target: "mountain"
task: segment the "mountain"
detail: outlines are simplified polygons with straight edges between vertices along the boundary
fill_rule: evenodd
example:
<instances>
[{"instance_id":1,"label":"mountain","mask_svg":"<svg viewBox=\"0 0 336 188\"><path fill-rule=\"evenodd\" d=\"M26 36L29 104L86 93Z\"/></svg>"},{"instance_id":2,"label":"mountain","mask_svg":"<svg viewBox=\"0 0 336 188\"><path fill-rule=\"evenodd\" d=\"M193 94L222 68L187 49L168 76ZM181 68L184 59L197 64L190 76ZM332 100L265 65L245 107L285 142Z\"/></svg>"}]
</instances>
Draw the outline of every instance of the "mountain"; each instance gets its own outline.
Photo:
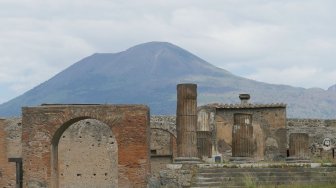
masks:
<instances>
[{"instance_id":1,"label":"mountain","mask_svg":"<svg viewBox=\"0 0 336 188\"><path fill-rule=\"evenodd\" d=\"M334 85L329 87L328 90L328 91L335 92L336 92L336 84Z\"/></svg>"},{"instance_id":2,"label":"mountain","mask_svg":"<svg viewBox=\"0 0 336 188\"><path fill-rule=\"evenodd\" d=\"M236 76L225 70L216 67L202 59L179 47L165 42L150 42L135 46L119 53L97 53L83 59L41 84L20 96L0 105L0 116L19 116L21 106L32 106L44 103L104 103L146 104L150 106L151 114L175 114L176 102L176 84L190 82L198 84L198 105L215 102L232 103L239 103L238 93L251 93L252 102L259 103L266 103L283 102L288 104L287 117L314 118L336 118L336 92L330 92L320 89L309 89L299 88L283 85L275 85L255 81Z\"/></svg>"}]
</instances>

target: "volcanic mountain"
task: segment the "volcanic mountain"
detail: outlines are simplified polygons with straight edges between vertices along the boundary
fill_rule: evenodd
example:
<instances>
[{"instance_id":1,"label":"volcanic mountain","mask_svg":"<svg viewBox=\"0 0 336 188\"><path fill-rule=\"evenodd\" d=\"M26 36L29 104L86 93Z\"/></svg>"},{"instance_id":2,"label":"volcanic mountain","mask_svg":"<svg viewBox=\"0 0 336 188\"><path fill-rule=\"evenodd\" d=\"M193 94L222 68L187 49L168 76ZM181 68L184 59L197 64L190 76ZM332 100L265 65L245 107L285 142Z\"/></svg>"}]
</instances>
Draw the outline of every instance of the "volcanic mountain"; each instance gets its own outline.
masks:
<instances>
[{"instance_id":1,"label":"volcanic mountain","mask_svg":"<svg viewBox=\"0 0 336 188\"><path fill-rule=\"evenodd\" d=\"M0 105L0 116L18 116L22 106L33 106L45 103L89 103L137 104L146 104L150 106L151 114L175 114L176 104L176 83L198 83L198 105L215 102L226 103L238 103L238 93L251 93L252 102L259 103L273 103L278 102L287 103L287 116L305 118L336 118L336 92L327 91L320 89L309 89L299 88L283 85L275 85L255 81L236 76L226 70L218 68L193 54L179 47L167 42L150 42L135 46L118 53L97 53L83 59L41 84L20 96Z\"/></svg>"}]
</instances>

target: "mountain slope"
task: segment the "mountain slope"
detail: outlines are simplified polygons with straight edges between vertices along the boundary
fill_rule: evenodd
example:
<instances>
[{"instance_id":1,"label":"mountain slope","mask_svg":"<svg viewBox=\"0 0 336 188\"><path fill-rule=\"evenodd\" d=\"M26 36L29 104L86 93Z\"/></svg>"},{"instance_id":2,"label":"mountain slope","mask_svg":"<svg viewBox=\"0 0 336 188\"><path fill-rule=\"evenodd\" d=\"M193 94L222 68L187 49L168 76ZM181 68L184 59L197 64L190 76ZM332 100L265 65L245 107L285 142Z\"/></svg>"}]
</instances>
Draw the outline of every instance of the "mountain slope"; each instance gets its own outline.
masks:
<instances>
[{"instance_id":1,"label":"mountain slope","mask_svg":"<svg viewBox=\"0 0 336 188\"><path fill-rule=\"evenodd\" d=\"M334 85L329 87L328 90L328 91L335 92L336 92L336 84Z\"/></svg>"},{"instance_id":2,"label":"mountain slope","mask_svg":"<svg viewBox=\"0 0 336 188\"><path fill-rule=\"evenodd\" d=\"M176 84L184 82L198 83L199 105L212 102L223 102L227 103L238 102L238 93L247 92L251 94L253 102L262 103L283 102L288 104L288 117L336 118L336 109L332 106L336 105L336 93L317 89L306 89L280 85L275 85L258 82L236 76L225 70L216 67L183 49L172 44L163 42L151 42L138 45L120 53L101 53L90 56L74 64L47 81L18 97L0 106L0 116L10 116L19 114L21 106L27 106L38 105L42 103L127 103L148 104L151 108L151 114L175 114L176 100Z\"/></svg>"}]
</instances>

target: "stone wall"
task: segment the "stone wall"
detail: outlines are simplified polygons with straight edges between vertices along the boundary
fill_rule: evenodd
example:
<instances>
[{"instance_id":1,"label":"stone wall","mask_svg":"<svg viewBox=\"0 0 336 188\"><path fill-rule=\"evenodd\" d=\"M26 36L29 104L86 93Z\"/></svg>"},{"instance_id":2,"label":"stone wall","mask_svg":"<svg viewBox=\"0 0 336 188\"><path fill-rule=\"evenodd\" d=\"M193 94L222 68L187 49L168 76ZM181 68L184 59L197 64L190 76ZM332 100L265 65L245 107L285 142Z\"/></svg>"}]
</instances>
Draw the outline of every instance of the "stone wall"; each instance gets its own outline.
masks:
<instances>
[{"instance_id":1,"label":"stone wall","mask_svg":"<svg viewBox=\"0 0 336 188\"><path fill-rule=\"evenodd\" d=\"M151 156L157 156L155 155L162 156L169 156L173 157L176 153L175 151L174 153L174 148L173 143L174 145L174 138L176 141L176 139L173 135L168 132L164 130L156 129L151 129L151 142L150 146L151 152Z\"/></svg>"},{"instance_id":2,"label":"stone wall","mask_svg":"<svg viewBox=\"0 0 336 188\"><path fill-rule=\"evenodd\" d=\"M12 188L16 187L16 165L12 162L8 162L8 158L21 158L22 145L21 140L22 127L21 123L21 119L17 118L10 119L0 119L0 188Z\"/></svg>"},{"instance_id":3,"label":"stone wall","mask_svg":"<svg viewBox=\"0 0 336 188\"><path fill-rule=\"evenodd\" d=\"M227 157L231 157L232 139L232 130L234 123L234 114L251 114L252 116L253 137L252 139L254 152L253 153L253 158L260 160L277 160L286 157L286 143L281 139L286 136L285 131L286 125L286 112L285 108L242 108L240 109L217 109L215 117L216 127L214 133L216 137L217 142L212 144L217 144L218 152Z\"/></svg>"},{"instance_id":4,"label":"stone wall","mask_svg":"<svg viewBox=\"0 0 336 188\"><path fill-rule=\"evenodd\" d=\"M160 171L166 168L166 165L172 163L177 154L176 137L176 133L175 116L151 116L151 123L150 121L151 129L151 140L150 144L151 158L151 170L153 176L158 177Z\"/></svg>"},{"instance_id":5,"label":"stone wall","mask_svg":"<svg viewBox=\"0 0 336 188\"><path fill-rule=\"evenodd\" d=\"M59 186L64 188L69 187L78 187L85 188L98 187L105 188L118 186L118 149L115 137L108 126L96 120L90 119L86 120L83 120L76 123L69 127L63 134L59 142L58 150L59 164Z\"/></svg>"},{"instance_id":6,"label":"stone wall","mask_svg":"<svg viewBox=\"0 0 336 188\"><path fill-rule=\"evenodd\" d=\"M291 119L287 119L287 126L290 127L331 127L336 128L336 120L330 119L299 119L289 118Z\"/></svg>"},{"instance_id":7,"label":"stone wall","mask_svg":"<svg viewBox=\"0 0 336 188\"><path fill-rule=\"evenodd\" d=\"M319 151L324 151L322 145L325 138L331 138L331 147L336 147L336 120L314 119L285 119L286 130L281 129L281 131L273 132L278 138L274 140L272 139L266 139L265 143L271 151L272 146L276 146L279 141L286 144L282 147L289 148L289 135L292 133L308 133L310 139L309 144L312 155L319 156L326 155ZM208 130L212 132L212 134L216 134L215 125L215 111L204 110L200 110L201 114L198 118L198 130ZM170 125L170 129L174 130L173 126L175 125L175 116L151 116L151 128L156 121L156 126L160 125L165 126L168 124ZM229 138L232 133L232 129L224 131L218 134L223 134L228 136ZM218 145L222 148L229 150L228 155L231 153L230 146L225 144ZM266 114L259 114L263 117L271 117L272 113L267 112ZM268 118L270 123L277 120L273 118ZM285 112L281 112L283 118L284 114L285 116ZM281 124L285 123L284 122L282 117ZM200 125L201 122L206 122L201 124L204 126ZM330 149L329 156L330 154L331 150Z\"/></svg>"},{"instance_id":8,"label":"stone wall","mask_svg":"<svg viewBox=\"0 0 336 188\"><path fill-rule=\"evenodd\" d=\"M160 115L162 116L151 116L150 119L150 125L151 129L156 129L154 128L165 130L169 132L176 137L177 136L176 129L176 117L174 116L166 116Z\"/></svg>"},{"instance_id":9,"label":"stone wall","mask_svg":"<svg viewBox=\"0 0 336 188\"><path fill-rule=\"evenodd\" d=\"M314 119L287 119L287 131L288 129L287 139L289 139L289 135L293 133L307 133L309 137L309 147L312 157L317 157L331 159L333 158L333 153L332 149L336 147L336 120ZM328 147L325 142L330 140L330 144Z\"/></svg>"},{"instance_id":10,"label":"stone wall","mask_svg":"<svg viewBox=\"0 0 336 188\"><path fill-rule=\"evenodd\" d=\"M114 131L108 132L102 123L96 120L84 120L69 127L62 135L59 146L59 157L60 169L59 173L60 179L60 183L64 182L64 186L72 178L78 178L82 177L83 182L88 181L92 178L102 183L100 187L104 187L103 183L106 179L110 182L116 181L117 179L113 169L103 165L106 164L114 164L113 153L117 151L110 144L120 144L114 136L122 134L133 142L137 142L137 140L127 136L127 132ZM147 151L156 150L156 158L153 152L150 162L152 166L152 175L159 177L159 171L167 170L166 166L173 161L176 151L176 141L175 116L151 116L151 137L150 150L144 147L140 150ZM332 152L331 148L336 147L336 120L302 119L287 119L287 140L291 133L307 133L309 136L309 144L312 157L328 157L332 156ZM15 163L8 162L8 158L18 158L22 157L22 143L21 139L22 131L22 126L20 117L13 119L0 119L0 188L10 188L15 187ZM142 157L119 154L115 159L119 161L118 156L126 160L129 166L136 163L141 164ZM127 116L124 116L126 122L136 120L135 122L140 122L135 113L129 112ZM126 128L125 130L135 133L139 136L139 130L137 126L132 129ZM210 130L212 122L209 120L209 126L199 127L199 129ZM331 143L330 147L323 146L324 142L328 137ZM271 145L275 145L274 140L266 139L266 144ZM117 166L125 174L127 169L122 165ZM103 161L104 155L109 155L110 161ZM65 166L68 160L69 165L74 165L74 168ZM89 163L96 159L100 159L98 163ZM90 156L86 157L85 151L90 152ZM264 118L267 114L260 113ZM145 181L145 174L141 174ZM82 147L82 144L86 144L86 147ZM79 172L83 166L83 171ZM25 173L30 173L26 169ZM121 141L126 143L126 140ZM289 148L287 143L286 148ZM32 142L29 144L36 144ZM88 126L89 124L94 126ZM164 173L162 175L168 175Z\"/></svg>"}]
</instances>

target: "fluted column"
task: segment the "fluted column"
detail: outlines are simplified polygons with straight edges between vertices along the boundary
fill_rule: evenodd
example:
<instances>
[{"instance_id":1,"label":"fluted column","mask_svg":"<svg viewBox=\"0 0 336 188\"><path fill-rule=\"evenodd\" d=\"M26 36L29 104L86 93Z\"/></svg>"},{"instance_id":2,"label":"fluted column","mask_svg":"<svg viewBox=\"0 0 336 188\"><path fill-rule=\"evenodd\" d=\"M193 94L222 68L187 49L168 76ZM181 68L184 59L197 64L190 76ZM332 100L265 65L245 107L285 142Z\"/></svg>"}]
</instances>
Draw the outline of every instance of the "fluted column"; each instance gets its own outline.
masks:
<instances>
[{"instance_id":1,"label":"fluted column","mask_svg":"<svg viewBox=\"0 0 336 188\"><path fill-rule=\"evenodd\" d=\"M177 158L197 158L197 140L196 136L197 122L197 84L177 84L177 106L176 117L177 139Z\"/></svg>"}]
</instances>

